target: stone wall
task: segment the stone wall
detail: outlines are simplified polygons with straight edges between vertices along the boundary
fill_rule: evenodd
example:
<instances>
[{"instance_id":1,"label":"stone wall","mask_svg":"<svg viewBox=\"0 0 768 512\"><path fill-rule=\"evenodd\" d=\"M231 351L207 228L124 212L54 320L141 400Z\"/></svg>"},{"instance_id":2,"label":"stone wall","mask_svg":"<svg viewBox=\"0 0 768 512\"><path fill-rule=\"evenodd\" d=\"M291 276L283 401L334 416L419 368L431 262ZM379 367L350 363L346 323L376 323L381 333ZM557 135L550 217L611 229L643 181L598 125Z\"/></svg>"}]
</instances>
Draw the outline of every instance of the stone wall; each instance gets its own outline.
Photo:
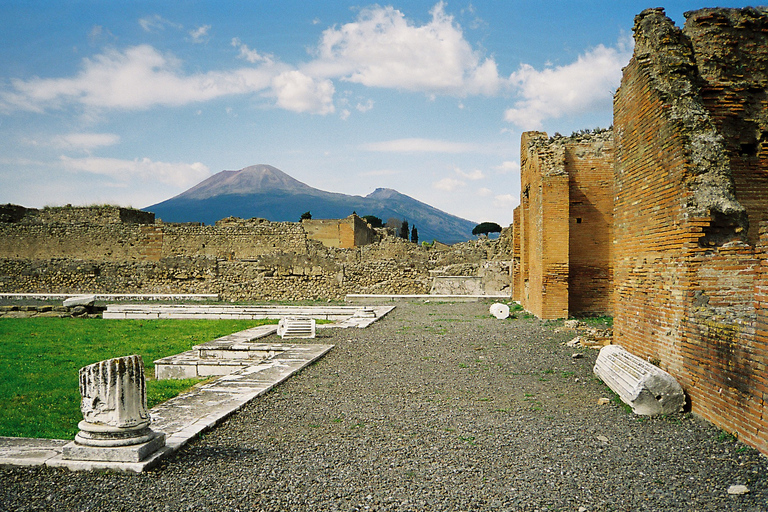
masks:
<instances>
[{"instance_id":1,"label":"stone wall","mask_svg":"<svg viewBox=\"0 0 768 512\"><path fill-rule=\"evenodd\" d=\"M656 362L679 380L688 395L692 411L768 454L768 423L766 369L768 362L768 326L765 312L768 227L763 220L767 199L765 122L766 118L765 88L768 78L765 55L768 47L768 15L753 9L707 9L687 14L686 27L681 31L658 9L648 9L635 18L635 54L625 70L613 104L616 149L614 231L614 340L635 354Z\"/></svg>"},{"instance_id":2,"label":"stone wall","mask_svg":"<svg viewBox=\"0 0 768 512\"><path fill-rule=\"evenodd\" d=\"M320 241L328 247L345 248L352 248L370 244L378 240L378 236L374 230L367 222L356 215L353 214L344 219L320 219L302 220L301 225L309 238Z\"/></svg>"},{"instance_id":3,"label":"stone wall","mask_svg":"<svg viewBox=\"0 0 768 512\"><path fill-rule=\"evenodd\" d=\"M550 138L543 132L525 132L521 139L521 204L515 211L513 229L515 234L513 279L515 286L514 296L525 308L541 318L562 318L570 315L607 314L611 312L611 251L613 192L613 136L610 130Z\"/></svg>"},{"instance_id":4,"label":"stone wall","mask_svg":"<svg viewBox=\"0 0 768 512\"><path fill-rule=\"evenodd\" d=\"M492 293L509 293L509 272L503 256L497 252L497 241L481 240L439 249L420 246L398 238L385 237L379 242L347 249L330 247L309 238L301 223L271 222L261 219L224 218L215 225L154 223L154 218L127 215L110 217L124 221L103 222L107 215L97 216L95 223L89 223L88 214L69 208L61 215L40 215L38 210L9 206L0 209L0 293L218 293L223 300L275 300L340 299L349 293L422 294L430 292L433 275L451 273L459 263L468 274L478 276ZM146 224L136 224L133 219L153 220ZM364 232L361 225L348 233ZM353 226L358 219L353 218L345 224Z\"/></svg>"}]
</instances>

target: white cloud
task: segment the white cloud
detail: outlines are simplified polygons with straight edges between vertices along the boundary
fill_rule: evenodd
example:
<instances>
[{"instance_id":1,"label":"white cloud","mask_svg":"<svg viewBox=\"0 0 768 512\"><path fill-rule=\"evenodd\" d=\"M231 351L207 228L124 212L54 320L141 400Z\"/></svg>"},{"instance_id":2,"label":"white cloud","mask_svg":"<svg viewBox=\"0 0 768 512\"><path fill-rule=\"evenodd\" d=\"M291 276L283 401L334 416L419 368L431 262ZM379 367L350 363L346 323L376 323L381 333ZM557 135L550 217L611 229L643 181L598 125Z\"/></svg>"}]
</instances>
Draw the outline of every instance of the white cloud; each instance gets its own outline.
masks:
<instances>
[{"instance_id":1,"label":"white cloud","mask_svg":"<svg viewBox=\"0 0 768 512\"><path fill-rule=\"evenodd\" d=\"M407 138L371 143L363 145L361 149L370 151L383 152L408 153L430 152L441 153L455 153L478 152L482 150L478 145L474 144L431 139L413 138Z\"/></svg>"},{"instance_id":2,"label":"white cloud","mask_svg":"<svg viewBox=\"0 0 768 512\"><path fill-rule=\"evenodd\" d=\"M600 45L582 55L572 64L538 70L527 64L521 65L519 69L510 76L510 82L518 88L523 99L515 103L514 107L505 111L505 120L525 129L539 129L545 119L559 118L565 115L601 110L610 110L613 93L621 82L621 70L631 56L631 49L626 43L620 43L617 48L610 48Z\"/></svg>"},{"instance_id":3,"label":"white cloud","mask_svg":"<svg viewBox=\"0 0 768 512\"><path fill-rule=\"evenodd\" d=\"M180 62L171 56L165 55L148 45L129 47L123 52L110 50L91 59L84 59L82 70L72 78L12 80L13 91L0 91L0 110L20 109L41 112L48 108L59 108L69 102L75 102L88 107L139 110L158 105L175 106L205 101L228 95L253 93L268 90L275 74L287 67L265 65L258 68L243 68L227 72L213 72L185 75L180 68Z\"/></svg>"},{"instance_id":4,"label":"white cloud","mask_svg":"<svg viewBox=\"0 0 768 512\"><path fill-rule=\"evenodd\" d=\"M498 170L500 174L506 174L512 172L519 172L520 166L518 162L512 161L504 161L499 166L495 166L494 169Z\"/></svg>"},{"instance_id":5,"label":"white cloud","mask_svg":"<svg viewBox=\"0 0 768 512\"><path fill-rule=\"evenodd\" d=\"M53 139L53 146L64 149L86 150L90 150L98 147L111 146L119 143L120 138L117 134L103 133L72 133L58 136Z\"/></svg>"},{"instance_id":6,"label":"white cloud","mask_svg":"<svg viewBox=\"0 0 768 512\"><path fill-rule=\"evenodd\" d=\"M190 186L199 182L210 175L210 169L202 163L196 162L191 164L183 163L154 162L148 158L125 160L110 158L89 157L85 158L70 158L62 155L60 162L67 169L108 176L122 182L134 180L159 182L182 187Z\"/></svg>"},{"instance_id":7,"label":"white cloud","mask_svg":"<svg viewBox=\"0 0 768 512\"><path fill-rule=\"evenodd\" d=\"M364 113L372 109L374 105L374 101L368 98L367 102L363 103L357 103L356 107L355 107L359 112Z\"/></svg>"},{"instance_id":8,"label":"white cloud","mask_svg":"<svg viewBox=\"0 0 768 512\"><path fill-rule=\"evenodd\" d=\"M410 23L402 12L391 7L376 7L362 10L356 21L325 30L317 50L318 59L308 65L305 71L319 76L335 77L372 87L380 87L463 96L470 94L495 94L501 85L495 61L490 58L483 58L465 39L461 29L444 10L445 5L441 0L431 9L432 21L420 26Z\"/></svg>"},{"instance_id":9,"label":"white cloud","mask_svg":"<svg viewBox=\"0 0 768 512\"><path fill-rule=\"evenodd\" d=\"M477 195L481 197L488 197L492 195L492 190L488 188L484 187L481 188L477 190Z\"/></svg>"},{"instance_id":10,"label":"white cloud","mask_svg":"<svg viewBox=\"0 0 768 512\"><path fill-rule=\"evenodd\" d=\"M463 178L471 180L479 180L485 178L485 176L481 170L477 169L470 172L466 172L456 167L455 172Z\"/></svg>"},{"instance_id":11,"label":"white cloud","mask_svg":"<svg viewBox=\"0 0 768 512\"><path fill-rule=\"evenodd\" d=\"M445 178L433 183L433 187L439 190L447 191L449 192L457 189L457 188L465 186L465 182L451 178Z\"/></svg>"},{"instance_id":12,"label":"white cloud","mask_svg":"<svg viewBox=\"0 0 768 512\"><path fill-rule=\"evenodd\" d=\"M192 39L192 42L197 43L201 43L207 40L208 33L211 27L210 25L204 25L189 31L189 34Z\"/></svg>"},{"instance_id":13,"label":"white cloud","mask_svg":"<svg viewBox=\"0 0 768 512\"><path fill-rule=\"evenodd\" d=\"M504 194L502 195L496 195L494 198L494 206L502 208L505 207L511 207L515 205L517 201L515 197L511 194Z\"/></svg>"},{"instance_id":14,"label":"white cloud","mask_svg":"<svg viewBox=\"0 0 768 512\"><path fill-rule=\"evenodd\" d=\"M305 112L321 114L334 113L333 97L335 89L331 80L317 80L297 70L293 70L282 73L274 78L272 82L273 92L277 99L277 105L285 109L297 112Z\"/></svg>"},{"instance_id":15,"label":"white cloud","mask_svg":"<svg viewBox=\"0 0 768 512\"><path fill-rule=\"evenodd\" d=\"M181 25L170 21L165 19L156 13L155 15L145 17L138 20L138 22L143 29L148 32L154 32L158 31L163 30L168 26L175 28L181 28Z\"/></svg>"},{"instance_id":16,"label":"white cloud","mask_svg":"<svg viewBox=\"0 0 768 512\"><path fill-rule=\"evenodd\" d=\"M231 45L239 50L239 57L251 63L263 62L269 64L273 63L273 56L270 54L261 54L256 51L251 49L238 38L232 38Z\"/></svg>"}]
</instances>

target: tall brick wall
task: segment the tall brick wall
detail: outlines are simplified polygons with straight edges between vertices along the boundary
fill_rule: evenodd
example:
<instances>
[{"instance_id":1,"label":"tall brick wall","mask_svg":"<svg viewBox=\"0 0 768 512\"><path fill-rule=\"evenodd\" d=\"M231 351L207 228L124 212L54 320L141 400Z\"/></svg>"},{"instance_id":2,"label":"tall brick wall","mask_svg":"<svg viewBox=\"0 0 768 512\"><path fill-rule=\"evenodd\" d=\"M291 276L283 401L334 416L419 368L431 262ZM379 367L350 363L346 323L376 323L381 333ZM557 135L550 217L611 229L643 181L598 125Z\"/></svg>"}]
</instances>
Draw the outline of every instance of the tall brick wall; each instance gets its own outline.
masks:
<instances>
[{"instance_id":1,"label":"tall brick wall","mask_svg":"<svg viewBox=\"0 0 768 512\"><path fill-rule=\"evenodd\" d=\"M611 314L612 270L613 180L614 152L612 131L565 139L565 165L569 178L569 263L568 310L570 315Z\"/></svg>"},{"instance_id":2,"label":"tall brick wall","mask_svg":"<svg viewBox=\"0 0 768 512\"><path fill-rule=\"evenodd\" d=\"M513 228L517 235L513 251L518 269L513 268L514 296L525 308L541 318L562 318L571 315L606 314L611 312L611 235L613 195L613 139L610 131L551 138L540 132L525 132L521 140L521 204L515 211Z\"/></svg>"},{"instance_id":3,"label":"tall brick wall","mask_svg":"<svg viewBox=\"0 0 768 512\"><path fill-rule=\"evenodd\" d=\"M635 53L625 71L614 101L614 129L616 145L614 231L614 340L639 356L655 361L679 380L689 397L692 410L768 454L768 412L766 408L766 329L763 315L766 254L765 224L760 223L766 189L763 143L745 146L755 155L742 155L741 128L733 128L746 117L765 119L765 108L749 98L750 110L734 103L732 91L706 84L707 74L729 76L747 91L763 86L766 69L743 71L731 58L734 42L764 38L767 18L753 10L701 11L689 13L685 31L681 31L658 9L648 9L635 18Z\"/></svg>"},{"instance_id":4,"label":"tall brick wall","mask_svg":"<svg viewBox=\"0 0 768 512\"><path fill-rule=\"evenodd\" d=\"M521 139L521 236L520 245L522 276L521 305L540 318L560 318L568 316L568 193L569 180L564 165L564 147L557 145L551 145L546 134L539 132L524 132Z\"/></svg>"}]
</instances>

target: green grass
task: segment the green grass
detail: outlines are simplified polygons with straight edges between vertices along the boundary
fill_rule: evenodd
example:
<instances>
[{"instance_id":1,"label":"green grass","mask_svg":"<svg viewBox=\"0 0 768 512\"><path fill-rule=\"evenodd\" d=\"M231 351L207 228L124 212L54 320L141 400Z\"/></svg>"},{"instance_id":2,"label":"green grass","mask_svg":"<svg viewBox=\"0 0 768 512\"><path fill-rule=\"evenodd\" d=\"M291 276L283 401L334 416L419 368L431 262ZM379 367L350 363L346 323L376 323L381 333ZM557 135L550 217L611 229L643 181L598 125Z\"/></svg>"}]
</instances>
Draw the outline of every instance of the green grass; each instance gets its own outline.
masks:
<instances>
[{"instance_id":1,"label":"green grass","mask_svg":"<svg viewBox=\"0 0 768 512\"><path fill-rule=\"evenodd\" d=\"M123 320L52 318L1 319L0 323L0 436L70 439L78 432L77 423L81 420L78 370L82 367L109 358L138 354L143 358L147 380L147 394L149 408L174 396L199 381L195 378L184 381L154 381L154 360L188 350L193 346L228 334L273 321L249 320Z\"/></svg>"}]
</instances>

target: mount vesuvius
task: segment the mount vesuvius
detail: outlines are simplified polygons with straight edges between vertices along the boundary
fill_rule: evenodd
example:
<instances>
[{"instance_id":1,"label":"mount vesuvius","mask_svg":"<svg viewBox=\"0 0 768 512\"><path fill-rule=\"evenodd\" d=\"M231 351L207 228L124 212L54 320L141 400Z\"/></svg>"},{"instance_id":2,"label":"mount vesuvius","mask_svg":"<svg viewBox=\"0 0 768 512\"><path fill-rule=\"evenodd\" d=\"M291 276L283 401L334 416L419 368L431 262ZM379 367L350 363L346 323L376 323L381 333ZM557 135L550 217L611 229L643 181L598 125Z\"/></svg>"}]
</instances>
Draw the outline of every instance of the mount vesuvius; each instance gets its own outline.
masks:
<instances>
[{"instance_id":1,"label":"mount vesuvius","mask_svg":"<svg viewBox=\"0 0 768 512\"><path fill-rule=\"evenodd\" d=\"M476 223L447 213L391 189L379 188L365 197L328 192L313 188L295 179L278 169L268 165L255 165L236 171L221 171L175 197L145 208L167 222L202 222L210 225L223 218L231 216L243 218L263 218L273 221L285 221L298 222L302 213L310 211L314 219L344 218L356 211L359 216L374 215L386 222L390 218L407 220L410 226L416 226L420 240L430 241L434 239L450 244L473 239L472 231Z\"/></svg>"}]
</instances>

